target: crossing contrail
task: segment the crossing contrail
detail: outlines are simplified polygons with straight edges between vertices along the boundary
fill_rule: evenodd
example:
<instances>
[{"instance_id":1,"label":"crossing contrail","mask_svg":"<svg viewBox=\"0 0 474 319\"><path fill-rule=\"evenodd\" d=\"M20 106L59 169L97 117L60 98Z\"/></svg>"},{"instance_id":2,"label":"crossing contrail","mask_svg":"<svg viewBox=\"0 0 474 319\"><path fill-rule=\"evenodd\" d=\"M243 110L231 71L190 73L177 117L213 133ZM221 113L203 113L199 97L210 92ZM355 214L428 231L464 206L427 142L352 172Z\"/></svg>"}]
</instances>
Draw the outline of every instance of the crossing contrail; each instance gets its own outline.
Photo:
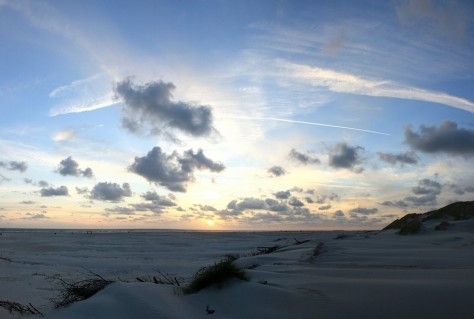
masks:
<instances>
[{"instance_id":1,"label":"crossing contrail","mask_svg":"<svg viewBox=\"0 0 474 319\"><path fill-rule=\"evenodd\" d=\"M351 130L358 131L375 134L381 135L390 136L390 134L382 132L358 128L350 127L335 125L321 123L304 121L285 119L269 117L255 117L235 116L230 117L232 118L245 120L266 121L273 121L291 123L309 125L327 127L334 128Z\"/></svg>"}]
</instances>

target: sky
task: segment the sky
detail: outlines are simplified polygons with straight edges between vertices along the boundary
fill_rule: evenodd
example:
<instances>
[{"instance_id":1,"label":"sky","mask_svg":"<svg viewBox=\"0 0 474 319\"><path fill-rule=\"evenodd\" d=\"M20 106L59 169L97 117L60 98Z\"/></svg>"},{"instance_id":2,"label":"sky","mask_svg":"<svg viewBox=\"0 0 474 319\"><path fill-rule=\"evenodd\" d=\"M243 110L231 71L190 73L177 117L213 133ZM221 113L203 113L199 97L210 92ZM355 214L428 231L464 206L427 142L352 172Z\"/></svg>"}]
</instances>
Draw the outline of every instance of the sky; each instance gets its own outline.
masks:
<instances>
[{"instance_id":1,"label":"sky","mask_svg":"<svg viewBox=\"0 0 474 319\"><path fill-rule=\"evenodd\" d=\"M458 201L474 199L474 2L463 0L259 1L201 0L187 1L0 0L0 227L69 228L134 228L230 230L379 229L407 213L421 213Z\"/></svg>"}]
</instances>

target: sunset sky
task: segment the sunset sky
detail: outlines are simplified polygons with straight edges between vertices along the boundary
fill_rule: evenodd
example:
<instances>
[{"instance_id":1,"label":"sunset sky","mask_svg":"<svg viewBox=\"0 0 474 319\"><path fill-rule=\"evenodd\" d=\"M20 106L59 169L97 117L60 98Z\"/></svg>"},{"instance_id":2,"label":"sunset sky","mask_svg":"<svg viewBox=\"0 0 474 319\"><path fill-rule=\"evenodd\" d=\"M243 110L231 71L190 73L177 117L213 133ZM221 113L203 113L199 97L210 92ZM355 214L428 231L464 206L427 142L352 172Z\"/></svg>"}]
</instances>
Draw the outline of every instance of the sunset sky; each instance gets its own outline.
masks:
<instances>
[{"instance_id":1,"label":"sunset sky","mask_svg":"<svg viewBox=\"0 0 474 319\"><path fill-rule=\"evenodd\" d=\"M207 0L185 1L0 0L0 227L81 228L163 228L249 230L324 229L376 229L409 212L421 213L459 200L474 200L474 2L425 0L359 1L247 1Z\"/></svg>"}]
</instances>

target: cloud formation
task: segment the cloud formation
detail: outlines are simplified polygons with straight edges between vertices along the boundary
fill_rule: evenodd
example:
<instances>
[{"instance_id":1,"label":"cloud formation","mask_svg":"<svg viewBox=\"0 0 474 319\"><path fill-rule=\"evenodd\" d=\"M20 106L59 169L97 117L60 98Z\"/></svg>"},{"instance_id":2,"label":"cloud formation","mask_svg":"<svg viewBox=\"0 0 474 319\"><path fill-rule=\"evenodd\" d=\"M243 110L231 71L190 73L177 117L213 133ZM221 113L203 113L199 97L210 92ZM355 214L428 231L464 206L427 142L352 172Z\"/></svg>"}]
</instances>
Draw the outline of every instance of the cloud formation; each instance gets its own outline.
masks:
<instances>
[{"instance_id":1,"label":"cloud formation","mask_svg":"<svg viewBox=\"0 0 474 319\"><path fill-rule=\"evenodd\" d=\"M275 197L279 199L286 199L290 198L291 194L292 193L288 190L286 191L279 191L275 193L274 194Z\"/></svg>"},{"instance_id":2,"label":"cloud formation","mask_svg":"<svg viewBox=\"0 0 474 319\"><path fill-rule=\"evenodd\" d=\"M63 196L69 196L68 188L65 186L61 186L56 188L52 187L46 187L41 189L40 192L41 196L44 197Z\"/></svg>"},{"instance_id":3,"label":"cloud formation","mask_svg":"<svg viewBox=\"0 0 474 319\"><path fill-rule=\"evenodd\" d=\"M462 195L466 193L474 193L474 186L464 186L464 187L454 183L450 183L446 185L446 186L456 194L458 195Z\"/></svg>"},{"instance_id":4,"label":"cloud formation","mask_svg":"<svg viewBox=\"0 0 474 319\"><path fill-rule=\"evenodd\" d=\"M143 157L135 157L134 163L129 166L129 171L133 172L145 178L150 182L163 186L172 191L186 192L187 183L195 180L193 173L195 169L207 169L213 172L220 172L226 168L222 163L215 162L205 156L201 148L195 153L191 149L185 152L182 156L175 151L169 155L163 153L160 147L155 147Z\"/></svg>"},{"instance_id":5,"label":"cloud formation","mask_svg":"<svg viewBox=\"0 0 474 319\"><path fill-rule=\"evenodd\" d=\"M279 166L273 166L267 170L267 172L276 177L278 177L286 174L286 170L283 167Z\"/></svg>"},{"instance_id":6,"label":"cloud formation","mask_svg":"<svg viewBox=\"0 0 474 319\"><path fill-rule=\"evenodd\" d=\"M349 211L351 213L359 214L364 215L370 215L374 214L379 211L378 210L377 208L369 208L357 207L359 208L354 208Z\"/></svg>"},{"instance_id":7,"label":"cloud formation","mask_svg":"<svg viewBox=\"0 0 474 319\"><path fill-rule=\"evenodd\" d=\"M360 172L364 169L354 167L362 162L362 153L364 150L364 148L360 146L350 146L346 143L339 143L330 149L329 156L329 165L334 168L344 168L353 170L356 172Z\"/></svg>"},{"instance_id":8,"label":"cloud formation","mask_svg":"<svg viewBox=\"0 0 474 319\"><path fill-rule=\"evenodd\" d=\"M392 165L396 165L397 164L401 165L408 164L417 164L419 159L415 152L411 151L412 152L397 153L399 154L393 153L388 153L378 152L379 159Z\"/></svg>"},{"instance_id":9,"label":"cloud formation","mask_svg":"<svg viewBox=\"0 0 474 319\"><path fill-rule=\"evenodd\" d=\"M167 207L176 206L176 203L169 198L165 196L160 195L155 192L148 191L148 192L142 195L142 199L143 198L147 201L153 202L154 204Z\"/></svg>"},{"instance_id":10,"label":"cloud formation","mask_svg":"<svg viewBox=\"0 0 474 319\"><path fill-rule=\"evenodd\" d=\"M100 182L94 186L91 192L90 198L98 200L107 201L117 202L123 200L123 197L131 197L132 193L129 183L125 183L121 186L116 183L104 182Z\"/></svg>"},{"instance_id":11,"label":"cloud formation","mask_svg":"<svg viewBox=\"0 0 474 319\"><path fill-rule=\"evenodd\" d=\"M110 77L106 74L97 74L87 78L78 80L59 87L50 92L49 97L55 100L57 105L50 109L49 114L50 116L54 116L71 113L76 113L95 110L113 105L119 102L110 88Z\"/></svg>"},{"instance_id":12,"label":"cloud formation","mask_svg":"<svg viewBox=\"0 0 474 319\"><path fill-rule=\"evenodd\" d=\"M295 197L293 197L289 199L288 204L291 206L296 207L300 207L304 206L304 203L297 198Z\"/></svg>"},{"instance_id":13,"label":"cloud formation","mask_svg":"<svg viewBox=\"0 0 474 319\"><path fill-rule=\"evenodd\" d=\"M402 200L397 200L399 201L385 201L381 203L380 204L384 206L394 207L401 208L407 208L409 206L406 202Z\"/></svg>"},{"instance_id":14,"label":"cloud formation","mask_svg":"<svg viewBox=\"0 0 474 319\"><path fill-rule=\"evenodd\" d=\"M438 195L442 186L440 183L429 179L422 179L418 181L418 186L412 188L412 192L417 195L421 195L436 192Z\"/></svg>"},{"instance_id":15,"label":"cloud formation","mask_svg":"<svg viewBox=\"0 0 474 319\"><path fill-rule=\"evenodd\" d=\"M471 130L458 127L457 123L448 120L442 122L439 127L433 126L427 126L421 125L418 132L413 131L411 126L405 127L405 142L413 149L426 153L444 153L452 155L458 155L468 157L474 156L474 130Z\"/></svg>"},{"instance_id":16,"label":"cloud formation","mask_svg":"<svg viewBox=\"0 0 474 319\"><path fill-rule=\"evenodd\" d=\"M57 171L60 174L64 176L81 176L89 178L93 178L93 173L91 168L87 168L83 170L79 169L79 165L77 161L73 160L71 156L67 158L60 161L59 167Z\"/></svg>"},{"instance_id":17,"label":"cloud formation","mask_svg":"<svg viewBox=\"0 0 474 319\"><path fill-rule=\"evenodd\" d=\"M321 68L279 60L277 64L279 65L281 71L286 78L290 77L308 84L314 86L326 88L331 91L341 93L349 93L361 95L424 101L442 104L474 113L474 102L466 99L440 92L426 90L414 87L406 86L389 81L377 80L361 77L351 74L328 69Z\"/></svg>"},{"instance_id":18,"label":"cloud formation","mask_svg":"<svg viewBox=\"0 0 474 319\"><path fill-rule=\"evenodd\" d=\"M233 200L227 205L227 209L215 212L216 215L225 220L231 219L234 220L238 220L245 223L264 222L281 222L285 221L290 222L314 221L320 217L316 214L312 214L308 208L304 207L304 203L295 197L292 197L288 200L277 200L270 198L261 199L261 198L248 197L240 200Z\"/></svg>"},{"instance_id":19,"label":"cloud formation","mask_svg":"<svg viewBox=\"0 0 474 319\"><path fill-rule=\"evenodd\" d=\"M172 92L175 88L174 83L166 83L161 81L155 82L150 82L143 85L135 85L130 79L126 79L115 86L115 92L119 98L123 100L124 104L122 125L132 133L138 133L145 127L149 127L149 133L153 135L158 135L163 134L164 129L171 128L195 137L208 136L214 129L212 125L213 121L212 109L208 106L196 105L180 101L176 102L172 101Z\"/></svg>"},{"instance_id":20,"label":"cloud formation","mask_svg":"<svg viewBox=\"0 0 474 319\"><path fill-rule=\"evenodd\" d=\"M412 206L418 206L437 205L437 197L442 191L443 186L439 182L424 178L418 181L417 186L412 187L411 190L412 195L404 197L403 200L391 201L385 201L380 204L382 205L391 207L395 207L403 209Z\"/></svg>"},{"instance_id":21,"label":"cloud formation","mask_svg":"<svg viewBox=\"0 0 474 319\"><path fill-rule=\"evenodd\" d=\"M289 154L289 157L294 160L300 163L305 165L310 164L319 164L320 162L320 160L319 159L315 157L311 157L310 155L304 154L299 152L294 149L292 149Z\"/></svg>"},{"instance_id":22,"label":"cloud formation","mask_svg":"<svg viewBox=\"0 0 474 319\"><path fill-rule=\"evenodd\" d=\"M13 171L16 170L22 172L22 173L26 171L28 167L26 162L22 161L10 161L8 162L0 161L0 167Z\"/></svg>"}]
</instances>

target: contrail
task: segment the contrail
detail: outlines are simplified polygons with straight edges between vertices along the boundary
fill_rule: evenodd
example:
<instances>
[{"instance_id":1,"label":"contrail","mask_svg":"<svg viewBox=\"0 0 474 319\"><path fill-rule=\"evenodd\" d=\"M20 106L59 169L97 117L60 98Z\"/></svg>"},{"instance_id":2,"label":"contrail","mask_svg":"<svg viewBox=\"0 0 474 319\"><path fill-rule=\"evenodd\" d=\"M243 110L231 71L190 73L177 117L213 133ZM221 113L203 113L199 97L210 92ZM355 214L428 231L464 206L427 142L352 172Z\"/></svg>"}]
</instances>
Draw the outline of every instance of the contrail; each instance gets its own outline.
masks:
<instances>
[{"instance_id":1,"label":"contrail","mask_svg":"<svg viewBox=\"0 0 474 319\"><path fill-rule=\"evenodd\" d=\"M351 127L350 127L334 125L321 123L295 120L277 118L269 117L254 117L236 116L232 116L231 118L247 120L251 120L274 121L290 123L303 124L307 125L320 126L334 128L344 129L358 131L375 134L390 136L390 134L382 132Z\"/></svg>"}]
</instances>

